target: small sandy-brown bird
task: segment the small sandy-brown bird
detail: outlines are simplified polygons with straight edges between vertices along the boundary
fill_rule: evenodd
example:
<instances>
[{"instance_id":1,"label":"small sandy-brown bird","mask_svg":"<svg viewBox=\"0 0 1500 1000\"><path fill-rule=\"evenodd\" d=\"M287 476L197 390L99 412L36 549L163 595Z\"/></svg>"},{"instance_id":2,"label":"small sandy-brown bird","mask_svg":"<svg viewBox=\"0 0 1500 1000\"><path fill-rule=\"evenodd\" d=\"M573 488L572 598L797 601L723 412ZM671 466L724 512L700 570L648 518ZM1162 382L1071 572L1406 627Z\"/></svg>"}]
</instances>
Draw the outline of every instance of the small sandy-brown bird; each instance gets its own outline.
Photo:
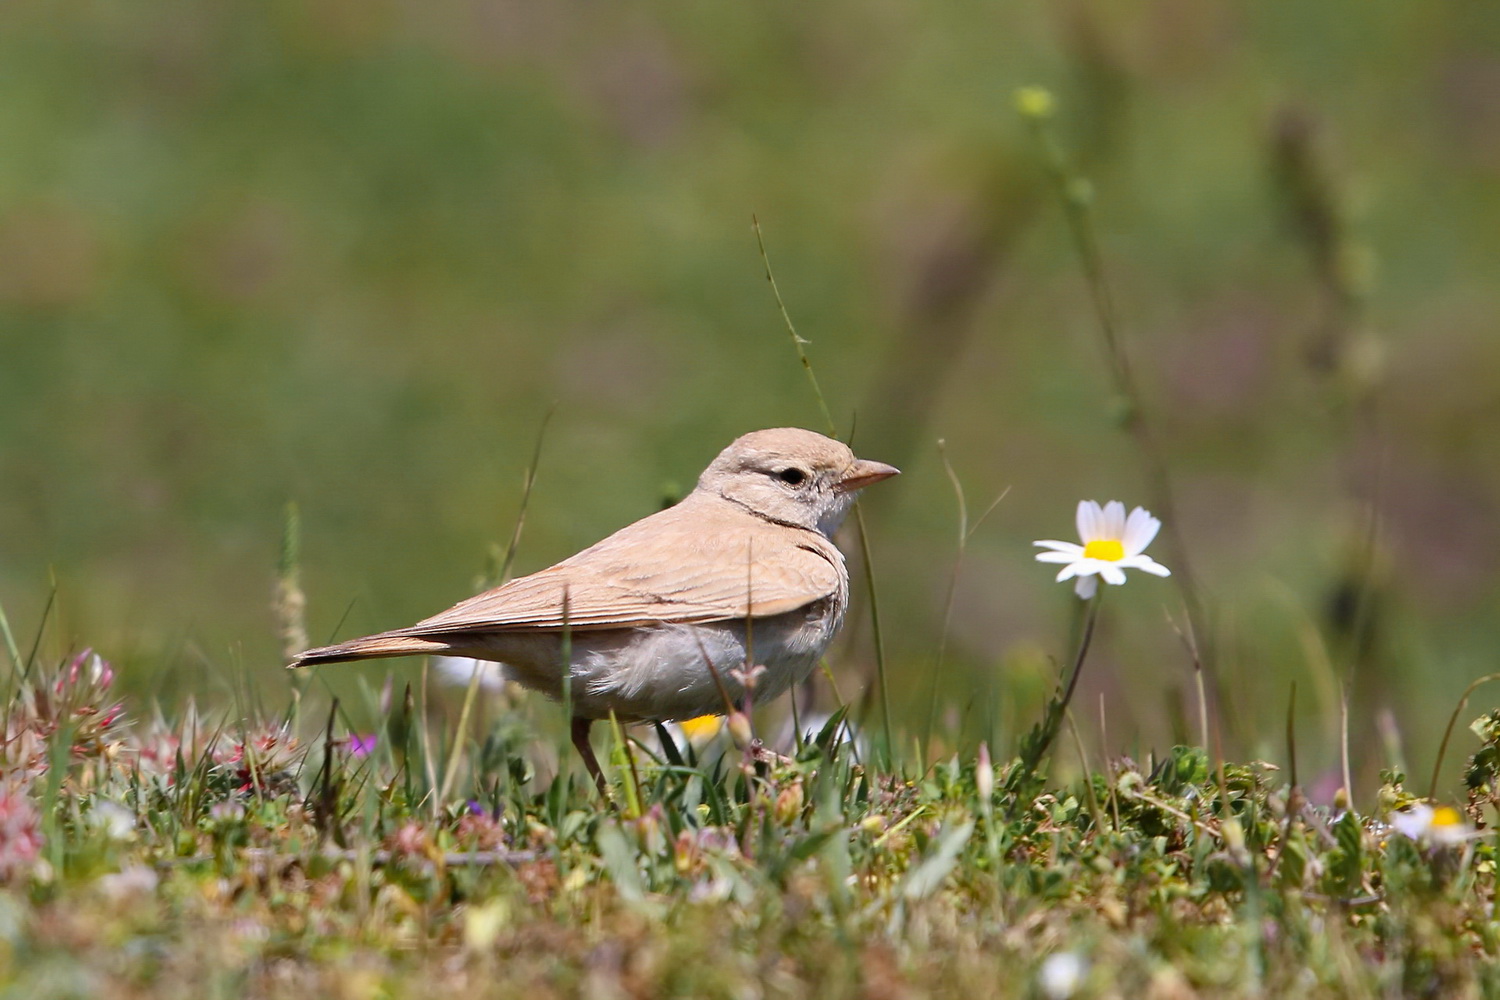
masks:
<instances>
[{"instance_id":1,"label":"small sandy-brown bird","mask_svg":"<svg viewBox=\"0 0 1500 1000\"><path fill-rule=\"evenodd\" d=\"M441 654L500 661L508 678L560 700L565 698L563 648L570 648L566 698L571 705L573 742L602 792L606 786L587 737L592 721L614 714L623 722L679 720L726 712L725 695L740 705L745 691L735 673L751 663L766 668L752 689L756 701L772 699L808 675L842 623L848 601L848 574L842 554L830 539L863 487L898 474L893 466L857 458L845 444L808 430L780 428L751 432L732 442L701 474L696 489L677 505L642 519L554 566L475 596L415 625L302 652L290 666L412 655Z\"/></svg>"}]
</instances>

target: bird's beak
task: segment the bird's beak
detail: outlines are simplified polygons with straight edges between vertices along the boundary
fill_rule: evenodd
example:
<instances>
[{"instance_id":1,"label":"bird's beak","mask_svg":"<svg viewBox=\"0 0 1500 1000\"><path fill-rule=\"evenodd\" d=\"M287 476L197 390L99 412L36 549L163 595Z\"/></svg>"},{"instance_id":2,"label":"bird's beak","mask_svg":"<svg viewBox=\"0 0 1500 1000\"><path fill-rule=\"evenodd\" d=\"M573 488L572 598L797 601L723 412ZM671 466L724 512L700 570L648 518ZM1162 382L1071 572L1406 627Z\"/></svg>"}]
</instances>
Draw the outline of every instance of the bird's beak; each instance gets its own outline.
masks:
<instances>
[{"instance_id":1,"label":"bird's beak","mask_svg":"<svg viewBox=\"0 0 1500 1000\"><path fill-rule=\"evenodd\" d=\"M880 481L900 474L900 470L888 464L867 460L856 460L842 475L836 484L836 489L847 493L854 492Z\"/></svg>"}]
</instances>

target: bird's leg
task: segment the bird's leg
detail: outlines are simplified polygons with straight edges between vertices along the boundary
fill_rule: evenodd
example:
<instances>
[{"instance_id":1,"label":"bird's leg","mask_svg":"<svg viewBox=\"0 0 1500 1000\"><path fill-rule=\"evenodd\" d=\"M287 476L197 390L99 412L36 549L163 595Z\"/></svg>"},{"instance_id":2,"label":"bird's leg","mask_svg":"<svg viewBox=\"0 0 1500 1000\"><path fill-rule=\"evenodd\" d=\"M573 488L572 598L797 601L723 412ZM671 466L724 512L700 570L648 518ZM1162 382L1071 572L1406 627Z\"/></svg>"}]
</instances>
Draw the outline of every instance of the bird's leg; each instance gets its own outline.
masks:
<instances>
[{"instance_id":1,"label":"bird's leg","mask_svg":"<svg viewBox=\"0 0 1500 1000\"><path fill-rule=\"evenodd\" d=\"M573 745L580 755L588 771L593 778L601 796L608 800L608 786L590 742L589 735L592 720L575 716L571 722L571 736Z\"/></svg>"}]
</instances>

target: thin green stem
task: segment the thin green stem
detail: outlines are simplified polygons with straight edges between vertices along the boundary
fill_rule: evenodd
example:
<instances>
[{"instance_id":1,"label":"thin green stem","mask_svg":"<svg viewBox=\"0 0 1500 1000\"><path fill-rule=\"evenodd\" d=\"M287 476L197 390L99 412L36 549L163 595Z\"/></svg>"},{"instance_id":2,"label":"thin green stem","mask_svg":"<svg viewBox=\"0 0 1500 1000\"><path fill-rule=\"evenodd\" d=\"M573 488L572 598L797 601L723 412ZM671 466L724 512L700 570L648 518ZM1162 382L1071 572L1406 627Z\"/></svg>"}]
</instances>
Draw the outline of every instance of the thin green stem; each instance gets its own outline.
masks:
<instances>
[{"instance_id":1,"label":"thin green stem","mask_svg":"<svg viewBox=\"0 0 1500 1000\"><path fill-rule=\"evenodd\" d=\"M1340 697L1340 750L1341 772L1343 785L1352 805L1354 792L1352 785L1352 775L1350 763L1349 730L1349 703L1348 694L1341 684Z\"/></svg>"},{"instance_id":2,"label":"thin green stem","mask_svg":"<svg viewBox=\"0 0 1500 1000\"><path fill-rule=\"evenodd\" d=\"M945 439L938 439L937 444L940 457L956 498L959 527L955 556L949 577L929 696L929 700L922 739L924 749L930 740L935 725L939 686L944 663L956 593L969 539L988 516L1009 493L1008 486L976 520L971 527L969 523L966 497L960 480L947 455Z\"/></svg>"},{"instance_id":3,"label":"thin green stem","mask_svg":"<svg viewBox=\"0 0 1500 1000\"><path fill-rule=\"evenodd\" d=\"M0 636L3 640L7 653L12 665L12 673L15 678L21 678L23 670L23 662L7 617L2 607L0 607Z\"/></svg>"},{"instance_id":4,"label":"thin green stem","mask_svg":"<svg viewBox=\"0 0 1500 1000\"><path fill-rule=\"evenodd\" d=\"M428 782L428 794L433 796L432 811L434 820L440 815L442 801L437 797L438 781L430 737L429 692L430 657L424 657L422 662L421 683L421 702L419 728L425 769Z\"/></svg>"},{"instance_id":5,"label":"thin green stem","mask_svg":"<svg viewBox=\"0 0 1500 1000\"><path fill-rule=\"evenodd\" d=\"M445 803L452 790L459 767L461 753L467 733L470 718L480 684L480 677L485 665L482 661L476 659L468 686L445 769L441 789L438 797L440 803Z\"/></svg>"},{"instance_id":6,"label":"thin green stem","mask_svg":"<svg viewBox=\"0 0 1500 1000\"><path fill-rule=\"evenodd\" d=\"M546 413L539 427L532 455L526 470L518 512L511 536L507 544L503 560L494 583L498 585L508 582L519 545L529 504L536 478L547 427L556 409L555 403Z\"/></svg>"},{"instance_id":7,"label":"thin green stem","mask_svg":"<svg viewBox=\"0 0 1500 1000\"><path fill-rule=\"evenodd\" d=\"M877 680L881 702L884 749L888 758L892 745L891 717L883 635L880 621L879 606L867 530L861 509L856 503L854 511L863 566L863 577L869 598L876 664ZM830 437L838 437L837 428L805 348L808 342L798 334L780 292L771 266L758 219L752 216L752 223L767 279L800 363L806 373Z\"/></svg>"},{"instance_id":8,"label":"thin green stem","mask_svg":"<svg viewBox=\"0 0 1500 1000\"><path fill-rule=\"evenodd\" d=\"M880 622L879 603L866 527L862 512L856 503L855 515L863 567L863 576L869 598L877 673L877 683L880 693L884 750L888 761L892 745L892 727L883 633Z\"/></svg>"},{"instance_id":9,"label":"thin green stem","mask_svg":"<svg viewBox=\"0 0 1500 1000\"><path fill-rule=\"evenodd\" d=\"M1018 783L1030 783L1055 740L1077 687L1086 655L1090 647L1098 617L1101 596L1097 593L1089 602L1083 630L1066 687L1060 697L1055 697L1049 704L1042 721L1028 736L1022 748L1020 765L1016 773Z\"/></svg>"},{"instance_id":10,"label":"thin green stem","mask_svg":"<svg viewBox=\"0 0 1500 1000\"><path fill-rule=\"evenodd\" d=\"M1043 151L1045 167L1064 210L1067 227L1087 283L1104 344L1107 363L1115 391L1127 408L1123 424L1137 446L1153 507L1160 517L1172 552L1174 574L1183 595L1189 621L1195 633L1207 643L1209 634L1205 627L1204 608L1176 515L1171 480L1167 464L1144 412L1143 399L1120 334L1115 303L1107 277L1092 214L1093 188L1089 181L1074 170L1051 128L1051 95L1041 102L1034 101L1036 94L1023 93L1020 106ZM1211 651L1205 650L1204 661L1212 665Z\"/></svg>"},{"instance_id":11,"label":"thin green stem","mask_svg":"<svg viewBox=\"0 0 1500 1000\"><path fill-rule=\"evenodd\" d=\"M1096 834L1105 830L1103 813L1098 801L1093 785L1091 768L1079 728L1071 712L1066 712L1065 718L1074 741L1075 750L1078 755L1083 775L1083 780L1087 804Z\"/></svg>"},{"instance_id":12,"label":"thin green stem","mask_svg":"<svg viewBox=\"0 0 1500 1000\"><path fill-rule=\"evenodd\" d=\"M563 627L560 646L562 680L561 691L565 717L570 728L574 722L571 660L572 656L572 638L570 616L570 593L568 585L564 583L561 606ZM569 769L568 761L571 757L568 744L564 743L559 745L557 782L563 780Z\"/></svg>"},{"instance_id":13,"label":"thin green stem","mask_svg":"<svg viewBox=\"0 0 1500 1000\"><path fill-rule=\"evenodd\" d=\"M1427 798L1435 800L1441 768L1455 724L1474 691L1483 684L1500 679L1500 673L1492 673L1474 680L1465 690L1450 716L1434 764Z\"/></svg>"},{"instance_id":14,"label":"thin green stem","mask_svg":"<svg viewBox=\"0 0 1500 1000\"><path fill-rule=\"evenodd\" d=\"M804 349L808 342L798 334L780 293L769 260L758 219L752 215L752 224L768 282L799 360L808 378L825 423L831 436L837 436L837 428L822 392L812 364Z\"/></svg>"}]
</instances>

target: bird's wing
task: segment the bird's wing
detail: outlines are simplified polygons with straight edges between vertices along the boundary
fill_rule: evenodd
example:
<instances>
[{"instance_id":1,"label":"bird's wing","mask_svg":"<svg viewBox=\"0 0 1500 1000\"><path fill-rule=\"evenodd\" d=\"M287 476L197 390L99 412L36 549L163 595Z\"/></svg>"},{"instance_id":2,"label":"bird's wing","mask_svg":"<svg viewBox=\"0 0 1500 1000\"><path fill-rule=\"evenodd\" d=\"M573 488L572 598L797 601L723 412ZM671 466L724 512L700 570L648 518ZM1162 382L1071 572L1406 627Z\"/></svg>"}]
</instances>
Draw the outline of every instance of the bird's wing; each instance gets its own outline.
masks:
<instances>
[{"instance_id":1,"label":"bird's wing","mask_svg":"<svg viewBox=\"0 0 1500 1000\"><path fill-rule=\"evenodd\" d=\"M842 553L820 534L767 522L721 500L695 502L692 496L681 504L635 523L561 563L476 596L396 634L417 636L480 631L549 631L631 627L663 622L698 623L779 615L843 592L847 586Z\"/></svg>"}]
</instances>

